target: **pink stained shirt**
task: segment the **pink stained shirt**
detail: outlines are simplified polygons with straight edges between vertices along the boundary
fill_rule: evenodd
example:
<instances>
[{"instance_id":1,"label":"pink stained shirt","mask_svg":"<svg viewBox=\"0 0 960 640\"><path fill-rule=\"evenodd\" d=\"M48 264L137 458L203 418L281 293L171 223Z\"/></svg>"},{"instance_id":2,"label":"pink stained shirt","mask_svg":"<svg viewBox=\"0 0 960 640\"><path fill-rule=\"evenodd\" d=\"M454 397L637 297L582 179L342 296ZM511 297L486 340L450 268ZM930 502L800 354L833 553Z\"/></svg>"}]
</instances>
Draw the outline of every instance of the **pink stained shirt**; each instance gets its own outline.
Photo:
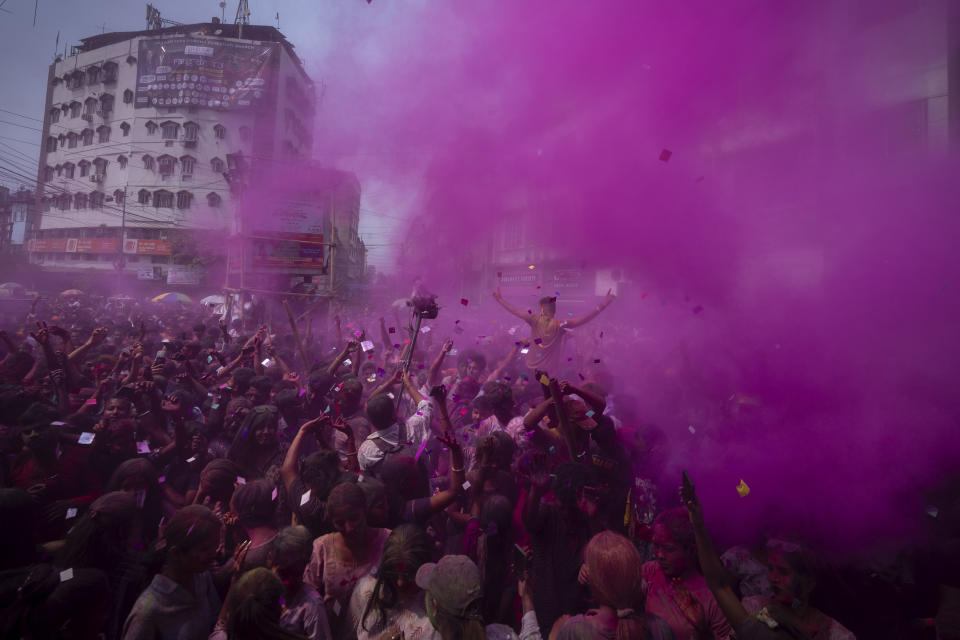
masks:
<instances>
[{"instance_id":1,"label":"pink stained shirt","mask_svg":"<svg viewBox=\"0 0 960 640\"><path fill-rule=\"evenodd\" d=\"M673 596L673 587L656 561L651 561L644 564L642 570L643 588L646 599L646 612L660 617L669 624L678 640L701 640L694 627L675 602ZM732 630L709 589L703 576L699 574L692 574L685 579L684 583L688 591L702 606L712 635L708 637L715 640L725 640L733 635Z\"/></svg>"}]
</instances>

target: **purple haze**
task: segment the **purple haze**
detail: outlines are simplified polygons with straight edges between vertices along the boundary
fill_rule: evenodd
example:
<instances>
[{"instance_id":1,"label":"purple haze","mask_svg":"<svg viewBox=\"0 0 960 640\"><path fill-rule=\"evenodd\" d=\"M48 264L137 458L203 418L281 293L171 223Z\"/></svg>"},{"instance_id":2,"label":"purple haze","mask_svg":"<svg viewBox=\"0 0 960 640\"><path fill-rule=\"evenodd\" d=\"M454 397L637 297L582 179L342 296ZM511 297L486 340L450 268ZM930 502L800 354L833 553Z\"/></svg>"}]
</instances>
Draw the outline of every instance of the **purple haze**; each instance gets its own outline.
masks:
<instances>
[{"instance_id":1,"label":"purple haze","mask_svg":"<svg viewBox=\"0 0 960 640\"><path fill-rule=\"evenodd\" d=\"M741 540L762 530L794 530L838 551L916 534L923 515L923 489L957 464L957 259L957 166L946 154L918 152L884 128L883 107L909 98L913 68L935 68L946 50L945 31L935 18L943 4L912 14L913 2L649 2L640 0L392 3L341 3L322 19L339 34L333 42L299 46L311 72L327 84L318 120L317 148L324 162L358 172L363 186L376 185L380 210L419 215L412 237L430 240L428 259L409 268L446 296L445 330L457 319L510 320L487 296L459 310L449 269L464 252L481 247L497 225L528 217L542 242L597 267L622 267L635 285L583 334L598 341L597 355L615 379L618 393L634 396L642 420L664 428L676 451L670 469L687 468L698 485L710 520L726 540ZM877 37L876 24L899 24L895 39ZM399 242L407 238L403 224L378 242ZM741 500L733 489L742 477L753 491Z\"/></svg>"}]
</instances>

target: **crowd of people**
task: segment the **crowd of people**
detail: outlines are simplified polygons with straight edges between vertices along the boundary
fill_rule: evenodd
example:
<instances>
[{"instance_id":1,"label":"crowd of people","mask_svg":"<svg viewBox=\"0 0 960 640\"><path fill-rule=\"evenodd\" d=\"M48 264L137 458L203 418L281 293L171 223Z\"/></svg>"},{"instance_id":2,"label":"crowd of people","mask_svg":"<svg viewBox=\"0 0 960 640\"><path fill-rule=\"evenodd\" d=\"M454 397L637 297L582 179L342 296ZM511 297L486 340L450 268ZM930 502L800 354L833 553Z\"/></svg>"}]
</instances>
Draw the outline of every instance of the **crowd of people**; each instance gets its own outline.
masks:
<instances>
[{"instance_id":1,"label":"crowd of people","mask_svg":"<svg viewBox=\"0 0 960 640\"><path fill-rule=\"evenodd\" d=\"M664 435L632 414L628 389L615 390L608 375L566 377L566 336L615 301L610 293L591 313L578 317L557 313L557 299L544 297L537 311L513 307L497 292L495 300L530 329L491 328L489 338L458 351L456 341L381 318L343 318L321 336L284 322L268 326L216 315L188 305L46 299L0 333L0 488L0 638L202 639L358 639L596 638L676 640L805 638L815 640L885 637L960 638L958 508L943 508L928 556L901 560L900 571L871 581L838 577L804 541L772 536L718 553L704 523L724 517L701 506L691 479L663 475Z\"/></svg>"}]
</instances>

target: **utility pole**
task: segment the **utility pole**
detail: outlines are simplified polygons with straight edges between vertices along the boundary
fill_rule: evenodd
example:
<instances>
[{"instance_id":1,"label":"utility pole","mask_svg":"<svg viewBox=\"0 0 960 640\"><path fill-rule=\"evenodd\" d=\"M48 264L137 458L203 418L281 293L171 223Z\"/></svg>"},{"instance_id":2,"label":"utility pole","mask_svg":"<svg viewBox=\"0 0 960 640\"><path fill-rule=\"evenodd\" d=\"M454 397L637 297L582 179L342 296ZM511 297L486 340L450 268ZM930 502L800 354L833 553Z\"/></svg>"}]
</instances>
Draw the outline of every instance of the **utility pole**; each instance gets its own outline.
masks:
<instances>
[{"instance_id":1,"label":"utility pole","mask_svg":"<svg viewBox=\"0 0 960 640\"><path fill-rule=\"evenodd\" d=\"M335 211L333 194L329 194L329 203L331 227L330 248L329 290L328 320L332 313L334 300L335 284L335 250L337 242L336 232Z\"/></svg>"}]
</instances>

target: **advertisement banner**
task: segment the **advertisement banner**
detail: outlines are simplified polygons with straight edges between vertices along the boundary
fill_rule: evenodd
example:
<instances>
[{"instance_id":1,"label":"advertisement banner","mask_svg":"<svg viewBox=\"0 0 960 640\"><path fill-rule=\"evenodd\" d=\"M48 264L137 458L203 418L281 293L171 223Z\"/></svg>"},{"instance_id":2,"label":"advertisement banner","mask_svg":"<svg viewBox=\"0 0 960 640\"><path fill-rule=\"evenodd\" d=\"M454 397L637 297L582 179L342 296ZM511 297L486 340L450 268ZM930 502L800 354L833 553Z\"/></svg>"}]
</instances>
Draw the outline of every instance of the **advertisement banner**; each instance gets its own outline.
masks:
<instances>
[{"instance_id":1,"label":"advertisement banner","mask_svg":"<svg viewBox=\"0 0 960 640\"><path fill-rule=\"evenodd\" d=\"M270 64L277 43L247 43L219 38L172 36L167 38L144 39L140 41L137 65L136 108L188 105L227 110L255 106L262 102L268 91L270 82Z\"/></svg>"},{"instance_id":2,"label":"advertisement banner","mask_svg":"<svg viewBox=\"0 0 960 640\"><path fill-rule=\"evenodd\" d=\"M152 255L170 255L172 251L172 246L170 242L158 240L136 239L127 238L124 242L124 254Z\"/></svg>"},{"instance_id":3,"label":"advertisement banner","mask_svg":"<svg viewBox=\"0 0 960 640\"><path fill-rule=\"evenodd\" d=\"M542 271L538 269L518 269L515 268L497 272L497 278L495 286L499 286L503 295L518 295L522 294L529 295L540 294L539 288L542 284Z\"/></svg>"},{"instance_id":4,"label":"advertisement banner","mask_svg":"<svg viewBox=\"0 0 960 640\"><path fill-rule=\"evenodd\" d=\"M173 285L195 285L200 284L201 278L200 270L192 267L174 266L169 266L167 273L167 283Z\"/></svg>"},{"instance_id":5,"label":"advertisement banner","mask_svg":"<svg viewBox=\"0 0 960 640\"><path fill-rule=\"evenodd\" d=\"M120 246L119 238L81 238L76 240L76 246L74 251L78 253L92 253L103 254L118 253Z\"/></svg>"},{"instance_id":6,"label":"advertisement banner","mask_svg":"<svg viewBox=\"0 0 960 640\"><path fill-rule=\"evenodd\" d=\"M27 243L27 250L31 252L53 252L62 253L66 251L67 242L67 238L41 238L37 239L30 239Z\"/></svg>"},{"instance_id":7,"label":"advertisement banner","mask_svg":"<svg viewBox=\"0 0 960 640\"><path fill-rule=\"evenodd\" d=\"M268 235L254 237L252 242L253 246L252 262L255 266L270 267L293 267L323 269L324 263L324 257L323 234L272 232L261 232Z\"/></svg>"},{"instance_id":8,"label":"advertisement banner","mask_svg":"<svg viewBox=\"0 0 960 640\"><path fill-rule=\"evenodd\" d=\"M287 203L284 207L273 210L271 214L258 221L257 229L252 233L252 265L262 267L291 267L317 269L322 270L324 265L324 224L327 211L318 203L305 201L298 203Z\"/></svg>"}]
</instances>

